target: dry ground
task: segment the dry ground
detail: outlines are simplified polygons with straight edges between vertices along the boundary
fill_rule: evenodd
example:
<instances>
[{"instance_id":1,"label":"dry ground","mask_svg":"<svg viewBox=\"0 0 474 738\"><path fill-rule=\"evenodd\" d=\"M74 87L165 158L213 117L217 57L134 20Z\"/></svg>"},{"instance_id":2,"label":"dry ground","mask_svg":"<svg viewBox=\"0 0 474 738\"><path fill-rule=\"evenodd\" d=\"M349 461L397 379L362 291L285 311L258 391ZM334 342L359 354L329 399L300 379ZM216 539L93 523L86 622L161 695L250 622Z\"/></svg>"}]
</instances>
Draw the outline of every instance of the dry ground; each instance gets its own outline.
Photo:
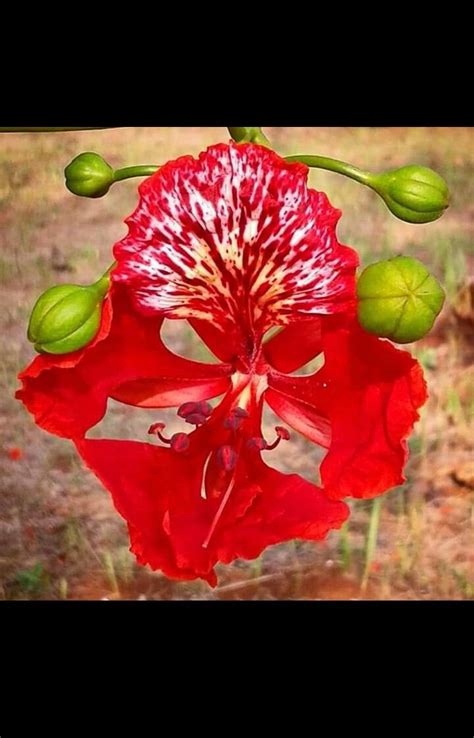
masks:
<instances>
[{"instance_id":1,"label":"dry ground","mask_svg":"<svg viewBox=\"0 0 474 738\"><path fill-rule=\"evenodd\" d=\"M221 568L219 588L211 590L203 583L177 583L137 566L128 550L126 528L94 476L83 468L69 443L40 431L14 396L17 373L34 355L24 333L34 299L47 287L62 280L86 283L96 278L111 262L111 245L125 234L124 218L136 204L136 180L119 184L102 200L89 200L72 197L64 188L62 170L82 150L100 151L115 167L141 163L159 163L184 153L197 153L207 145L227 138L225 129L134 129L54 134L0 134L0 597L11 599L99 599L104 598L175 599L234 598L258 599L283 598L465 599L474 597L474 469L472 451L473 399L473 296L467 285L473 273L473 130L467 129L312 128L265 129L281 153L319 153L350 161L362 167L380 169L415 162L434 167L447 178L453 197L451 209L439 222L425 226L409 226L392 217L373 193L335 174L311 172L312 185L327 192L332 202L343 210L339 238L359 250L365 262L397 253L417 254L444 281L449 301L433 334L412 348L425 367L431 395L410 442L412 452L406 484L383 497L375 550L370 546L369 526L378 510L369 502L355 502L349 526L318 545L297 542L269 548L259 560ZM157 415L112 403L106 418L93 434L144 439L147 426ZM313 477L317 451L300 437L275 452L272 459L281 469ZM167 335L175 350L196 358L205 358L204 351L187 330L177 331L175 323Z\"/></svg>"}]
</instances>

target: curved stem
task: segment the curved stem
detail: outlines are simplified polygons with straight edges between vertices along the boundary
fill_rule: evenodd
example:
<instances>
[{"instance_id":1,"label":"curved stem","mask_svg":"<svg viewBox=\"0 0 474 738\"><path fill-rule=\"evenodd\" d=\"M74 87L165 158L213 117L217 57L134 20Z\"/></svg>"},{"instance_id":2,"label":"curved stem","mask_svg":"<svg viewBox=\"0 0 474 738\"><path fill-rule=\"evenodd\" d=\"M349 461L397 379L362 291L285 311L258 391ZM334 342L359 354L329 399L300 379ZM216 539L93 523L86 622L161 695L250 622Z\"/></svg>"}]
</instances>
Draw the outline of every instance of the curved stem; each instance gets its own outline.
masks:
<instances>
[{"instance_id":1,"label":"curved stem","mask_svg":"<svg viewBox=\"0 0 474 738\"><path fill-rule=\"evenodd\" d=\"M249 142L259 144L271 148L270 142L262 131L261 127L227 127L232 139L239 143Z\"/></svg>"},{"instance_id":2,"label":"curved stem","mask_svg":"<svg viewBox=\"0 0 474 738\"><path fill-rule=\"evenodd\" d=\"M323 169L341 174L350 178L364 185L371 186L372 174L340 160L334 159L327 157L307 155L296 155L292 156L284 157L286 161L303 163L310 167Z\"/></svg>"},{"instance_id":3,"label":"curved stem","mask_svg":"<svg viewBox=\"0 0 474 738\"><path fill-rule=\"evenodd\" d=\"M118 262L114 260L107 270L106 271L102 276L102 278L104 277L108 277L108 276L113 269L117 266Z\"/></svg>"},{"instance_id":4,"label":"curved stem","mask_svg":"<svg viewBox=\"0 0 474 738\"><path fill-rule=\"evenodd\" d=\"M132 166L119 169L114 172L114 182L116 182L135 177L146 177L151 175L159 169L159 165L138 165L136 166Z\"/></svg>"}]
</instances>

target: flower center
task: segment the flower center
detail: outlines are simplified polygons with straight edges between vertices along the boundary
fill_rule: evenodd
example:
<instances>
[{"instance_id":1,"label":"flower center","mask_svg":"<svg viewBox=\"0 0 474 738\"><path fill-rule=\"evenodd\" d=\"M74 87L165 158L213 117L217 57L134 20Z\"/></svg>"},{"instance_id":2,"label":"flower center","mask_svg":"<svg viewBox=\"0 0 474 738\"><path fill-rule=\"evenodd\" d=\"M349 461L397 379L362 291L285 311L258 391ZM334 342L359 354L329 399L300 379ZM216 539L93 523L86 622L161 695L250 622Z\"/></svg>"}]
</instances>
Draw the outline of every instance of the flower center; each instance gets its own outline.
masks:
<instances>
[{"instance_id":1,"label":"flower center","mask_svg":"<svg viewBox=\"0 0 474 738\"><path fill-rule=\"evenodd\" d=\"M197 454L204 460L201 487L201 497L213 504L219 499L219 504L211 522L208 532L202 544L203 548L207 548L221 519L232 492L238 482L249 479L248 467L255 463L255 454L275 449L282 440L289 440L290 435L287 429L280 426L275 426L276 436L274 440L268 441L260 434L262 395L266 385L266 377L262 375L241 375L236 373L233 378L234 391L228 401L224 400L220 405L213 409L209 402L186 402L178 408L177 415L187 423L194 425L195 429L188 434L184 432L177 432L170 436L164 435L165 423L157 422L150 426L148 433L154 435L174 452L184 457Z\"/></svg>"}]
</instances>

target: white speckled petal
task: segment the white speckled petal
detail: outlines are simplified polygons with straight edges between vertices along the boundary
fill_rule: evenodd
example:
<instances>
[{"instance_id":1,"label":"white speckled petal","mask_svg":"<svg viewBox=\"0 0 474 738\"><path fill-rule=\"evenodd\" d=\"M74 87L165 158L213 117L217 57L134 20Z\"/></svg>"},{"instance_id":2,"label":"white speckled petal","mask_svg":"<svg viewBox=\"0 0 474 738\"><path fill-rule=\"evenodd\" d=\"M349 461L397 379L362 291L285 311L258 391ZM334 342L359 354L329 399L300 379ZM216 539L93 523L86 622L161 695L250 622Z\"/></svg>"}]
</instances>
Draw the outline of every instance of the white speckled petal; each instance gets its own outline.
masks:
<instances>
[{"instance_id":1,"label":"white speckled petal","mask_svg":"<svg viewBox=\"0 0 474 738\"><path fill-rule=\"evenodd\" d=\"M140 199L137 209L127 220L129 235L115 245L114 254L119 264L112 278L129 286L139 310L148 313L159 313L169 318L191 318L210 321L222 332L238 329L241 335L262 335L269 327L290 322L299 315L328 314L346 310L354 304L354 273L358 262L356 253L338 242L335 231L340 212L331 206L325 194L307 189L307 167L285 161L275 153L261 146L231 143L212 146L197 159L187 156L167 164L140 186Z\"/></svg>"}]
</instances>

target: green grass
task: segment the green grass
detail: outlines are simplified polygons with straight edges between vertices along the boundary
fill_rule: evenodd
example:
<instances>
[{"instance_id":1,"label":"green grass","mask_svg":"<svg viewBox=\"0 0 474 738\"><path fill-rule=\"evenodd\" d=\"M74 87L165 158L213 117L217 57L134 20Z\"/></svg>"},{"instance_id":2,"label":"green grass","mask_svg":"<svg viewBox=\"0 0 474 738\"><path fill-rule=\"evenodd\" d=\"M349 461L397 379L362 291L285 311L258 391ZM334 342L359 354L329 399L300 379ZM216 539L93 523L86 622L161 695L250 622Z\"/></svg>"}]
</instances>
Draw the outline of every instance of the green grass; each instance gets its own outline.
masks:
<instances>
[{"instance_id":1,"label":"green grass","mask_svg":"<svg viewBox=\"0 0 474 738\"><path fill-rule=\"evenodd\" d=\"M37 563L30 568L18 571L15 576L15 583L16 587L20 593L34 598L43 595L49 587L50 579L48 574L41 563Z\"/></svg>"}]
</instances>

